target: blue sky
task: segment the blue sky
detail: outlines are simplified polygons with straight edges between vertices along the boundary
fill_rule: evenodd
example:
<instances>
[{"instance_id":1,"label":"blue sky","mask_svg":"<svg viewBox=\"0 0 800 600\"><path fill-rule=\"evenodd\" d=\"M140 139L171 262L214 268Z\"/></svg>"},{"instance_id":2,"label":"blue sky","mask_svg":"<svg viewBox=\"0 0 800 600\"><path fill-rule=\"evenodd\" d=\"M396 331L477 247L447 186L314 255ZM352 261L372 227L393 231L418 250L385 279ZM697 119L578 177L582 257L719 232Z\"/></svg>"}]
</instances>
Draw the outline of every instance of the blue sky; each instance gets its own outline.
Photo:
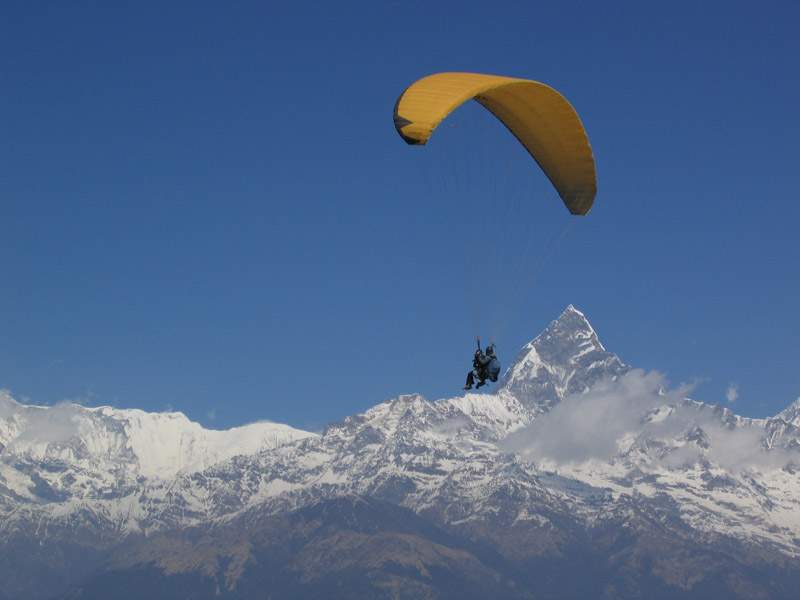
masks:
<instances>
[{"instance_id":1,"label":"blue sky","mask_svg":"<svg viewBox=\"0 0 800 600\"><path fill-rule=\"evenodd\" d=\"M797 3L631 3L404 2L323 3L4 3L0 15L0 385L24 400L45 404L69 398L153 410L171 407L216 428L262 418L313 428L400 393L420 392L431 398L458 393L477 332L495 336L505 363L570 302L586 312L607 347L635 366L661 370L674 382L699 381L695 397L721 403L731 382L739 386L734 410L749 415L773 414L800 395L798 360L800 272L797 140L800 136ZM468 70L532 78L554 85L573 103L587 126L598 164L599 192L592 214L572 224L543 178L504 130L474 107L464 107L425 149L407 147L394 132L390 113L397 95L416 78L441 70Z\"/></svg>"}]
</instances>

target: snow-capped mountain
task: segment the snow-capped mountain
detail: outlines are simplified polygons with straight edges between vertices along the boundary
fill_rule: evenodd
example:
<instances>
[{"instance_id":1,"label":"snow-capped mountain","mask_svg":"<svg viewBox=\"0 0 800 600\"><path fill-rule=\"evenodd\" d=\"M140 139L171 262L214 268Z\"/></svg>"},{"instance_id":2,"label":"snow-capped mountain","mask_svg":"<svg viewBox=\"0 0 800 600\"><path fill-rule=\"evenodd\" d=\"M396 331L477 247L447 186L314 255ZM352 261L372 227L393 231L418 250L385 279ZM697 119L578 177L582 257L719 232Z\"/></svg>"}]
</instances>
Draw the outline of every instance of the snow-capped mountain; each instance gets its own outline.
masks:
<instances>
[{"instance_id":1,"label":"snow-capped mountain","mask_svg":"<svg viewBox=\"0 0 800 600\"><path fill-rule=\"evenodd\" d=\"M777 415L777 417L794 426L800 427L800 397L792 403L792 404Z\"/></svg>"},{"instance_id":2,"label":"snow-capped mountain","mask_svg":"<svg viewBox=\"0 0 800 600\"><path fill-rule=\"evenodd\" d=\"M749 419L686 397L687 390L669 390L661 376L632 369L604 348L585 316L571 305L519 354L495 392L430 401L418 395L400 396L329 426L319 435L271 423L259 423L223 432L208 431L180 415L66 405L48 408L19 405L7 394L0 396L0 535L0 569L14 592L38 598L67 589L91 573L107 554L120 577L147 564L157 582L163 574L201 574L195 596L204 597L202 577L212 577L216 592L234 597L256 576L252 564L275 564L284 594L313 596L318 574L297 579L296 573L322 571L335 578L343 576L335 556L374 566L374 581L358 595L378 596L393 577L385 565L412 564L401 585L419 592L410 597L441 596L444 583L430 573L442 569L468 589L503 597L525 597L526 586L547 597L546 580L522 575L539 565L553 575L563 565L609 561L607 590L656 585L663 596L675 590L713 590L737 595L759 592L779 598L800 573L795 564L800 553L800 435L796 404L772 419ZM81 547L83 562L60 553L29 564L51 575L43 581L30 581L32 569L13 548ZM313 570L298 554L286 559L274 539L289 540L314 556ZM559 598L586 595L581 585L562 582ZM104 587L90 578L82 597L103 597ZM486 573L497 585L477 586L469 573ZM189 558L177 561L175 543ZM766 572L771 578L769 586L758 578ZM368 585L358 578L347 585Z\"/></svg>"},{"instance_id":3,"label":"snow-capped mountain","mask_svg":"<svg viewBox=\"0 0 800 600\"><path fill-rule=\"evenodd\" d=\"M167 482L187 473L200 472L236 456L254 453L316 435L281 424L260 422L224 431L207 430L180 413L148 413L138 410L123 410L107 407L89 408L74 404L63 404L51 407L27 406L18 403L5 392L0 392L0 515L0 534L27 529L31 520L56 526L79 522L86 517L99 528L135 527L137 513L145 508L136 499L153 482ZM141 498L143 504L150 504L151 499Z\"/></svg>"},{"instance_id":4,"label":"snow-capped mountain","mask_svg":"<svg viewBox=\"0 0 800 600\"><path fill-rule=\"evenodd\" d=\"M314 435L282 424L259 422L223 431L205 429L178 412L149 413L139 410L125 410L108 407L87 408L76 404L63 404L52 407L26 406L18 403L6 392L0 391L0 444L4 454L28 460L117 470L121 469L134 478L171 478L180 473L199 471L235 455L252 453L266 446L275 446Z\"/></svg>"},{"instance_id":5,"label":"snow-capped mountain","mask_svg":"<svg viewBox=\"0 0 800 600\"><path fill-rule=\"evenodd\" d=\"M583 392L602 379L617 376L630 370L617 356L607 351L584 315L570 304L559 318L548 326L540 335L524 346L504 378L503 387L536 412L543 412L569 395Z\"/></svg>"}]
</instances>

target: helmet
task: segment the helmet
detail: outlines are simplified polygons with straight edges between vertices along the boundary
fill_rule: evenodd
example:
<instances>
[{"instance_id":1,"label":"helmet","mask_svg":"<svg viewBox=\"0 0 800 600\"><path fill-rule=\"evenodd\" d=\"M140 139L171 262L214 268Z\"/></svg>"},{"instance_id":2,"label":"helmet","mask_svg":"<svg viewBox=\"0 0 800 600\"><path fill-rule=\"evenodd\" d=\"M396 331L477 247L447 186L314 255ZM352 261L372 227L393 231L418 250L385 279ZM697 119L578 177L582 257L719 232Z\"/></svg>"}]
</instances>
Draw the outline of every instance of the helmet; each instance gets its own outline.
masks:
<instances>
[{"instance_id":1,"label":"helmet","mask_svg":"<svg viewBox=\"0 0 800 600\"><path fill-rule=\"evenodd\" d=\"M486 348L485 352L487 356L495 356L495 348L494 344L489 344Z\"/></svg>"}]
</instances>

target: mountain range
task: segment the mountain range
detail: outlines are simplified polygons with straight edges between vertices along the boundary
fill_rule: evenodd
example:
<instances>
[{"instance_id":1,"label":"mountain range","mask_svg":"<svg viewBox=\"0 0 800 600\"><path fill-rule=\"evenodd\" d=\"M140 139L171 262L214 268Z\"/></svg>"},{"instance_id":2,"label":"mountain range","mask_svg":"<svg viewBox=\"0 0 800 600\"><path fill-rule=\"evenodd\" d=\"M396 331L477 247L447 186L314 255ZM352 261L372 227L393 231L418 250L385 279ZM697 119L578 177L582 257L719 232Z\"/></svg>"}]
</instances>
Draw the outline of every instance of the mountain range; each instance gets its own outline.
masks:
<instances>
[{"instance_id":1,"label":"mountain range","mask_svg":"<svg viewBox=\"0 0 800 600\"><path fill-rule=\"evenodd\" d=\"M752 419L691 398L690 388L671 388L662 375L634 368L604 348L585 315L571 305L537 337L524 346L493 393L471 393L432 402L419 395L402 395L332 424L318 434L264 421L225 431L206 430L183 415L65 404L49 407L27 406L0 392L0 600L22 598L468 598L795 598L800 578L800 400L772 418Z\"/></svg>"}]
</instances>

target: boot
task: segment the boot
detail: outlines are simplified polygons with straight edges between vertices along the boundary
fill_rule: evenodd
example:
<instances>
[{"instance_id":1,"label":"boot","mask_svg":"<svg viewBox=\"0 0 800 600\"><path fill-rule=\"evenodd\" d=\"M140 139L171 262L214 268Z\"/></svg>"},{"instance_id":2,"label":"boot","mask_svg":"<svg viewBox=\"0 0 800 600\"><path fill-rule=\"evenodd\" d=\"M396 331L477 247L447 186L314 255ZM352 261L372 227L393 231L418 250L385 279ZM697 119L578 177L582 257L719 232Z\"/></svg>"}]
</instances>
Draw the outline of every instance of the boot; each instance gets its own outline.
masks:
<instances>
[{"instance_id":1,"label":"boot","mask_svg":"<svg viewBox=\"0 0 800 600\"><path fill-rule=\"evenodd\" d=\"M463 389L468 390L472 389L474 381L474 375L472 371L470 371L467 376L466 381L466 383Z\"/></svg>"}]
</instances>

